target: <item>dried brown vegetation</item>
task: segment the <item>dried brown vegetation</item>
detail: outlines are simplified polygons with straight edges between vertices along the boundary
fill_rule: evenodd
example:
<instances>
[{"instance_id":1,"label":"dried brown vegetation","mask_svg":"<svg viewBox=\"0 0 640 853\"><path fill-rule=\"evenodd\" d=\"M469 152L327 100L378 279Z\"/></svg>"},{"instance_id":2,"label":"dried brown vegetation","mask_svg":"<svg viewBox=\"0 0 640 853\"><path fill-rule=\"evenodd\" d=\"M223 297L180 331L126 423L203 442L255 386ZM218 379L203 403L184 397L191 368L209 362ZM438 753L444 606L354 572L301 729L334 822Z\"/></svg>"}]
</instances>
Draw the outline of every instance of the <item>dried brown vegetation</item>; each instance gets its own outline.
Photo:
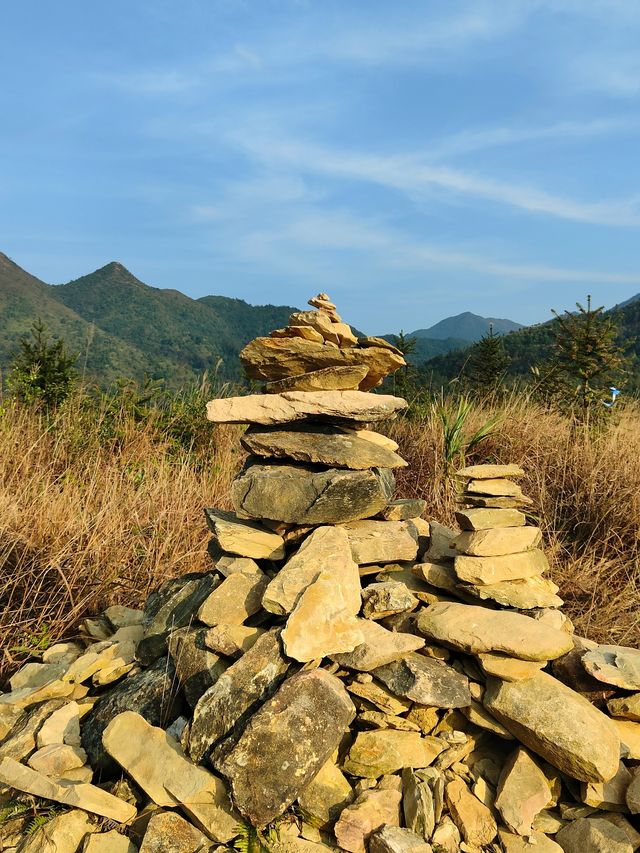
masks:
<instances>
[{"instance_id":1,"label":"dried brown vegetation","mask_svg":"<svg viewBox=\"0 0 640 853\"><path fill-rule=\"evenodd\" d=\"M107 416L72 399L52 421L13 404L0 412L0 666L7 673L23 655L17 649L64 636L73 636L80 619L115 602L139 606L152 588L171 575L207 568L207 533L201 512L204 505L228 506L228 486L242 460L238 442L240 427L207 428L192 448L177 442L154 417L141 418L128 409ZM523 488L534 500L534 514L542 521L555 578L578 631L596 639L637 645L640 641L640 575L638 569L640 518L640 411L634 404L622 409L598 432L585 433L567 418L516 396L504 406L504 418L492 435L478 446L469 461L518 462L528 471ZM426 498L429 517L452 523L456 488L443 474L441 425L435 413L427 408L422 415L396 421L388 427L411 466L398 477L398 494ZM469 417L469 429L479 426L495 410L478 403Z\"/></svg>"}]
</instances>

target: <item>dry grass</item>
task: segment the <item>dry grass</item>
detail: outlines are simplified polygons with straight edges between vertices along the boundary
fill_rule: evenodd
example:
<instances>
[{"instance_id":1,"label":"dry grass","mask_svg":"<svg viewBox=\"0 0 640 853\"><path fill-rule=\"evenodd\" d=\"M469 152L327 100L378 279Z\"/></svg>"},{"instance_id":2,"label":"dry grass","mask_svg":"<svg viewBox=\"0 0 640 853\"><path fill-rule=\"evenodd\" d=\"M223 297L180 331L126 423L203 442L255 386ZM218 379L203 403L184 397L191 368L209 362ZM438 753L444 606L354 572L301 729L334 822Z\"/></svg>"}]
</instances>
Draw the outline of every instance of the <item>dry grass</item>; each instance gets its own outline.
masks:
<instances>
[{"instance_id":1,"label":"dry grass","mask_svg":"<svg viewBox=\"0 0 640 853\"><path fill-rule=\"evenodd\" d=\"M53 638L72 636L80 619L115 602L139 606L150 590L169 576L205 568L207 533L202 514L203 505L228 506L228 486L243 456L238 450L239 428L211 428L210 439L191 451L176 446L151 419L140 422L124 411L119 417L116 433L106 436L100 411L89 416L73 403L51 423L24 409L9 407L0 416L0 640L2 671L10 671L21 656L14 651L24 639L46 631ZM640 529L640 448L639 409L633 406L619 412L606 429L595 435L576 429L569 419L516 397L506 404L503 423L474 453L470 461L520 462L528 471L524 485L543 524L555 577L579 631L593 638L637 645L640 640L639 616L638 533ZM452 523L455 489L443 476L441 427L434 413L428 410L419 418L398 420L389 427L412 466L398 476L398 494L426 498L429 517ZM469 429L477 428L491 411L477 404L469 418Z\"/></svg>"}]
</instances>

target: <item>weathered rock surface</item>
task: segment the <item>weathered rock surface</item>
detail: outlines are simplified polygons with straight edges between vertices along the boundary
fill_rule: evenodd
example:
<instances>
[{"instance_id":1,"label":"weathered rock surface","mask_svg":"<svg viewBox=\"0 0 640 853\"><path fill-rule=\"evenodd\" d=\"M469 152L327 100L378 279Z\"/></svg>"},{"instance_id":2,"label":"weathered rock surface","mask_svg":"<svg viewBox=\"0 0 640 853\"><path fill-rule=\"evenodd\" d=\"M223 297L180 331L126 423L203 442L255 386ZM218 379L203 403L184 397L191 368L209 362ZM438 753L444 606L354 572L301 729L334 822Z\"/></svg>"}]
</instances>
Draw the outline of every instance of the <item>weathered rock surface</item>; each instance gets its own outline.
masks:
<instances>
[{"instance_id":1,"label":"weathered rock surface","mask_svg":"<svg viewBox=\"0 0 640 853\"><path fill-rule=\"evenodd\" d=\"M330 367L269 382L265 386L265 391L270 394L279 393L287 391L322 391L345 390L357 390L368 373L368 368L365 364L342 367Z\"/></svg>"},{"instance_id":2,"label":"weathered rock surface","mask_svg":"<svg viewBox=\"0 0 640 853\"><path fill-rule=\"evenodd\" d=\"M87 756L82 747L56 743L42 747L32 754L28 761L29 766L40 773L50 777L61 777L68 771L81 767L85 764Z\"/></svg>"},{"instance_id":3,"label":"weathered rock surface","mask_svg":"<svg viewBox=\"0 0 640 853\"><path fill-rule=\"evenodd\" d=\"M227 657L236 658L240 656L250 649L264 632L264 629L240 625L230 625L222 624L205 630L204 641L207 648L216 653Z\"/></svg>"},{"instance_id":4,"label":"weathered rock surface","mask_svg":"<svg viewBox=\"0 0 640 853\"><path fill-rule=\"evenodd\" d=\"M422 737L419 733L382 729L370 731L358 732L342 766L346 773L365 778L378 778L386 774L394 773L406 767L419 768L429 766L446 746L443 740L435 737Z\"/></svg>"},{"instance_id":5,"label":"weathered rock surface","mask_svg":"<svg viewBox=\"0 0 640 853\"><path fill-rule=\"evenodd\" d=\"M381 516L385 521L403 521L417 518L421 516L426 508L426 500L414 498L412 499L398 499L393 501L382 511Z\"/></svg>"},{"instance_id":6,"label":"weathered rock surface","mask_svg":"<svg viewBox=\"0 0 640 853\"><path fill-rule=\"evenodd\" d=\"M370 837L369 844L370 853L431 853L432 849L431 845L425 842L424 838L408 829L394 826L383 826Z\"/></svg>"},{"instance_id":7,"label":"weathered rock surface","mask_svg":"<svg viewBox=\"0 0 640 853\"><path fill-rule=\"evenodd\" d=\"M357 391L287 391L279 394L253 395L213 400L207 404L207 418L217 423L242 423L264 425L290 423L311 418L369 423L379 422L390 418L407 407L406 400L388 395L372 395Z\"/></svg>"},{"instance_id":8,"label":"weathered rock surface","mask_svg":"<svg viewBox=\"0 0 640 853\"><path fill-rule=\"evenodd\" d=\"M460 534L456 540L456 547L459 552L473 556L486 557L503 555L521 552L537 547L541 540L541 533L538 527L512 527L508 528L495 528L487 530L467 531Z\"/></svg>"},{"instance_id":9,"label":"weathered rock surface","mask_svg":"<svg viewBox=\"0 0 640 853\"><path fill-rule=\"evenodd\" d=\"M366 790L359 795L355 802L343 810L334 828L336 839L341 849L354 853L365 853L365 844L373 833L384 826L398 826L400 822L400 804L402 795L399 791L390 789Z\"/></svg>"},{"instance_id":10,"label":"weathered rock surface","mask_svg":"<svg viewBox=\"0 0 640 853\"><path fill-rule=\"evenodd\" d=\"M474 654L486 652L498 652L522 659L546 661L559 657L573 648L573 642L569 634L560 630L555 630L528 617L517 613L495 611L463 604L443 602L434 604L418 615L417 628L423 636L439 641L450 647Z\"/></svg>"},{"instance_id":11,"label":"weathered rock surface","mask_svg":"<svg viewBox=\"0 0 640 853\"><path fill-rule=\"evenodd\" d=\"M95 829L94 823L86 813L76 809L57 815L31 834L25 837L19 848L20 853L76 853L86 835Z\"/></svg>"},{"instance_id":12,"label":"weathered rock surface","mask_svg":"<svg viewBox=\"0 0 640 853\"><path fill-rule=\"evenodd\" d=\"M509 758L502 771L496 794L495 805L508 828L519 835L526 836L532 834L534 817L552 802L552 794L548 778L525 748L518 747Z\"/></svg>"},{"instance_id":13,"label":"weathered rock surface","mask_svg":"<svg viewBox=\"0 0 640 853\"><path fill-rule=\"evenodd\" d=\"M377 347L367 347L331 348L326 345L297 338L255 338L245 346L239 356L249 378L270 381L281 379L323 368L337 366L366 365L369 372L359 385L361 391L367 391L376 386L384 378L405 364L404 358L387 348Z\"/></svg>"},{"instance_id":14,"label":"weathered rock surface","mask_svg":"<svg viewBox=\"0 0 640 853\"><path fill-rule=\"evenodd\" d=\"M80 746L80 729L79 706L77 702L72 701L53 712L47 718L37 734L37 744L38 748L53 744L68 744L72 746Z\"/></svg>"},{"instance_id":15,"label":"weathered rock surface","mask_svg":"<svg viewBox=\"0 0 640 853\"><path fill-rule=\"evenodd\" d=\"M607 821L597 817L591 818L581 818L570 823L559 831L556 836L556 841L565 853L617 853L633 853L633 849L624 831Z\"/></svg>"},{"instance_id":16,"label":"weathered rock surface","mask_svg":"<svg viewBox=\"0 0 640 853\"><path fill-rule=\"evenodd\" d=\"M353 800L355 795L351 786L342 772L333 760L329 759L298 797L298 805L307 819L320 828L331 828L342 812Z\"/></svg>"},{"instance_id":17,"label":"weathered rock surface","mask_svg":"<svg viewBox=\"0 0 640 853\"><path fill-rule=\"evenodd\" d=\"M612 716L634 721L640 722L640 693L610 700L607 704L609 711Z\"/></svg>"},{"instance_id":18,"label":"weathered rock surface","mask_svg":"<svg viewBox=\"0 0 640 853\"><path fill-rule=\"evenodd\" d=\"M171 634L169 640L169 651L174 664L179 681L184 691L187 702L193 709L204 692L216 682L219 677L227 668L228 662L208 649L205 644L206 628L179 628Z\"/></svg>"},{"instance_id":19,"label":"weathered rock surface","mask_svg":"<svg viewBox=\"0 0 640 853\"><path fill-rule=\"evenodd\" d=\"M505 853L562 853L563 848L548 836L540 832L534 832L526 838L500 829L499 834L500 840L503 846Z\"/></svg>"},{"instance_id":20,"label":"weathered rock surface","mask_svg":"<svg viewBox=\"0 0 640 853\"><path fill-rule=\"evenodd\" d=\"M378 620L397 614L412 611L419 605L419 599L415 597L404 583L391 580L390 581L370 584L362 591L363 605L363 614L367 619Z\"/></svg>"},{"instance_id":21,"label":"weathered rock surface","mask_svg":"<svg viewBox=\"0 0 640 853\"><path fill-rule=\"evenodd\" d=\"M546 673L541 672L533 678L521 681L507 682L492 678L488 680L483 702L490 712L512 732L520 741L561 771L576 779L587 782L601 782L610 780L617 772L620 752L620 741L612 722L586 700Z\"/></svg>"},{"instance_id":22,"label":"weathered rock surface","mask_svg":"<svg viewBox=\"0 0 640 853\"><path fill-rule=\"evenodd\" d=\"M273 693L289 668L289 662L285 659L280 645L279 630L273 629L261 636L247 652L221 675L212 687L203 694L195 708L189 738L189 754L194 761L201 762L220 739L231 732L237 726L241 730L249 717L257 708L262 701Z\"/></svg>"},{"instance_id":23,"label":"weathered rock surface","mask_svg":"<svg viewBox=\"0 0 640 853\"><path fill-rule=\"evenodd\" d=\"M4 739L0 743L0 756L7 757L20 761L28 758L37 748L37 735L51 714L64 707L64 699L51 699L27 710L21 711L18 707L18 717L12 716L14 721Z\"/></svg>"},{"instance_id":24,"label":"weathered rock surface","mask_svg":"<svg viewBox=\"0 0 640 853\"><path fill-rule=\"evenodd\" d=\"M285 564L269 584L263 597L263 608L279 615L288 614L293 610L302 594L312 582L316 580L321 572L327 573L341 593L349 612L354 615L358 613L361 603L361 589L357 563L353 560L348 536L343 528L323 526L315 529L310 535L306 537L298 550Z\"/></svg>"},{"instance_id":25,"label":"weathered rock surface","mask_svg":"<svg viewBox=\"0 0 640 853\"><path fill-rule=\"evenodd\" d=\"M503 478L476 478L469 481L466 486L465 495L473 496L478 495L492 497L513 497L520 498L522 495L521 487L517 484Z\"/></svg>"},{"instance_id":26,"label":"weathered rock surface","mask_svg":"<svg viewBox=\"0 0 640 853\"><path fill-rule=\"evenodd\" d=\"M420 704L441 708L458 708L470 705L471 701L468 679L443 662L413 652L400 659L373 670L373 675L390 689L394 694L404 697Z\"/></svg>"},{"instance_id":27,"label":"weathered rock surface","mask_svg":"<svg viewBox=\"0 0 640 853\"><path fill-rule=\"evenodd\" d=\"M464 555L455 556L455 571L457 576L461 581L477 585L489 585L506 581L522 579L542 575L549 567L548 560L542 551L538 549L531 550L507 555L487 557L479 557Z\"/></svg>"},{"instance_id":28,"label":"weathered rock surface","mask_svg":"<svg viewBox=\"0 0 640 853\"><path fill-rule=\"evenodd\" d=\"M276 694L252 717L234 748L219 765L218 769L229 782L234 802L240 812L256 826L262 827L284 811L300 794L317 774L337 746L356 712L341 682L323 669L298 673L285 681Z\"/></svg>"},{"instance_id":29,"label":"weathered rock surface","mask_svg":"<svg viewBox=\"0 0 640 853\"><path fill-rule=\"evenodd\" d=\"M86 837L82 848L82 853L138 853L138 849L128 837L120 833L116 830L111 830L106 832L94 833ZM168 847L166 853L176 853ZM58 849L55 853L62 853ZM146 853L150 853L147 849Z\"/></svg>"},{"instance_id":30,"label":"weathered rock surface","mask_svg":"<svg viewBox=\"0 0 640 853\"><path fill-rule=\"evenodd\" d=\"M149 821L139 853L202 853L210 848L210 841L206 836L177 814L173 812L160 812L153 815Z\"/></svg>"},{"instance_id":31,"label":"weathered rock surface","mask_svg":"<svg viewBox=\"0 0 640 853\"><path fill-rule=\"evenodd\" d=\"M342 526L348 537L353 558L359 565L392 563L408 560L414 560L417 554L418 546L418 530L411 521L388 522L375 520L363 520L347 523Z\"/></svg>"},{"instance_id":32,"label":"weathered rock surface","mask_svg":"<svg viewBox=\"0 0 640 853\"><path fill-rule=\"evenodd\" d=\"M112 719L124 711L133 711L139 714L152 726L161 726L166 725L177 716L181 705L175 689L176 672L172 661L166 657L157 661L147 669L130 677L116 685L107 693L100 697L89 713L81 722L81 736L82 746L89 758L89 762L95 771L109 771L114 769L114 765L103 747L102 738L103 732Z\"/></svg>"},{"instance_id":33,"label":"weathered rock surface","mask_svg":"<svg viewBox=\"0 0 640 853\"><path fill-rule=\"evenodd\" d=\"M519 477L524 475L524 469L517 465L513 464L480 464L462 468L456 471L456 477L463 478L469 480L491 480L495 479Z\"/></svg>"},{"instance_id":34,"label":"weathered rock surface","mask_svg":"<svg viewBox=\"0 0 640 853\"><path fill-rule=\"evenodd\" d=\"M256 522L240 519L233 513L221 510L207 509L205 515L208 524L220 548L227 553L255 559L268 559L275 560L283 558L285 554L283 537L267 529Z\"/></svg>"},{"instance_id":35,"label":"weathered rock surface","mask_svg":"<svg viewBox=\"0 0 640 853\"><path fill-rule=\"evenodd\" d=\"M586 805L612 812L627 812L626 794L632 779L632 775L623 762L620 761L616 775L606 782L597 782L583 783L581 792L582 800Z\"/></svg>"},{"instance_id":36,"label":"weathered rock surface","mask_svg":"<svg viewBox=\"0 0 640 853\"><path fill-rule=\"evenodd\" d=\"M390 631L373 621L366 619L360 619L357 624L363 636L363 641L350 653L332 654L331 658L342 666L364 672L369 672L374 669L389 664L422 647L425 643L422 638L412 634Z\"/></svg>"},{"instance_id":37,"label":"weathered rock surface","mask_svg":"<svg viewBox=\"0 0 640 853\"><path fill-rule=\"evenodd\" d=\"M240 572L234 572L210 593L201 606L198 612L198 619L206 625L213 626L223 623L228 624L241 624L260 610L263 596L270 579L262 573L247 574Z\"/></svg>"},{"instance_id":38,"label":"weathered rock surface","mask_svg":"<svg viewBox=\"0 0 640 853\"><path fill-rule=\"evenodd\" d=\"M608 645L600 645L595 649L587 652L582 658L582 663L587 672L599 681L616 686L625 690L640 690L640 650L627 647Z\"/></svg>"},{"instance_id":39,"label":"weathered rock surface","mask_svg":"<svg viewBox=\"0 0 640 853\"><path fill-rule=\"evenodd\" d=\"M262 518L291 523L308 524L332 524L364 518L374 515L386 506L392 496L395 483L391 469L370 469L363 471L353 471L335 468L320 470L305 466L249 464L232 485L231 494L236 511L254 518Z\"/></svg>"},{"instance_id":40,"label":"weathered rock surface","mask_svg":"<svg viewBox=\"0 0 640 853\"><path fill-rule=\"evenodd\" d=\"M456 519L461 528L466 531L476 531L499 528L521 527L525 525L526 517L523 513L515 509L472 508L456 511Z\"/></svg>"},{"instance_id":41,"label":"weathered rock surface","mask_svg":"<svg viewBox=\"0 0 640 853\"><path fill-rule=\"evenodd\" d=\"M484 672L488 675L492 675L505 681L516 681L535 677L542 668L546 665L547 661L526 661L504 655L488 653L478 654L478 658Z\"/></svg>"},{"instance_id":42,"label":"weathered rock surface","mask_svg":"<svg viewBox=\"0 0 640 853\"><path fill-rule=\"evenodd\" d=\"M627 807L630 813L635 815L640 814L640 770L636 767L632 772L632 778L625 792L625 798Z\"/></svg>"},{"instance_id":43,"label":"weathered rock surface","mask_svg":"<svg viewBox=\"0 0 640 853\"><path fill-rule=\"evenodd\" d=\"M359 608L350 608L340 586L336 586L330 573L322 570L318 577L302 593L282 632L282 641L286 655L300 662L307 662L342 652L351 652L363 642L364 635L360 627L361 621L354 617Z\"/></svg>"},{"instance_id":44,"label":"weathered rock surface","mask_svg":"<svg viewBox=\"0 0 640 853\"><path fill-rule=\"evenodd\" d=\"M135 652L138 660L147 665L166 654L168 637L171 631L187 625L192 621L194 613L215 587L218 581L213 573L190 573L168 581L150 595L145 605L142 626L144 630L144 637L137 645ZM77 666L83 658L79 658L72 666Z\"/></svg>"},{"instance_id":45,"label":"weathered rock surface","mask_svg":"<svg viewBox=\"0 0 640 853\"><path fill-rule=\"evenodd\" d=\"M285 430L281 427L271 428L252 427L242 436L242 443L247 451L261 457L291 460L302 463L325 465L331 467L364 470L371 468L392 468L403 467L408 464L394 451L372 441L361 438L353 431L344 430L337 426L314 424Z\"/></svg>"}]
</instances>

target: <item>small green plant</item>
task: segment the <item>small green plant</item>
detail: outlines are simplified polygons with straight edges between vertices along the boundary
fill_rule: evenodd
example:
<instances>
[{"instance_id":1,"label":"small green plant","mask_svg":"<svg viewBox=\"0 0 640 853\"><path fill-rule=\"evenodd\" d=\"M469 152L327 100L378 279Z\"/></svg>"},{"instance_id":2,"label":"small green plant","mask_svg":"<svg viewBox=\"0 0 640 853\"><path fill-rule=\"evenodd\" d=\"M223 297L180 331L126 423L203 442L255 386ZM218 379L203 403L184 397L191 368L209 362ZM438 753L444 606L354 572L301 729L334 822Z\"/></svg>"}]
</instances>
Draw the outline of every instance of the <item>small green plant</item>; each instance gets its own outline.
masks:
<instances>
[{"instance_id":1,"label":"small green plant","mask_svg":"<svg viewBox=\"0 0 640 853\"><path fill-rule=\"evenodd\" d=\"M465 397L460 397L454 409L449 409L443 401L434 408L442 426L444 475L446 479L450 476L452 465L464 466L466 455L474 449L477 445L491 434L500 421L502 416L498 413L492 416L473 433L468 435L465 431L465 425L472 408L472 403Z\"/></svg>"},{"instance_id":2,"label":"small green plant","mask_svg":"<svg viewBox=\"0 0 640 853\"><path fill-rule=\"evenodd\" d=\"M62 811L54 806L53 806L38 814L31 820L26 828L26 832L29 836L34 835L37 831L48 823Z\"/></svg>"},{"instance_id":3,"label":"small green plant","mask_svg":"<svg viewBox=\"0 0 640 853\"><path fill-rule=\"evenodd\" d=\"M38 628L33 631L24 632L20 637L18 645L10 649L11 653L33 656L38 656L52 645L53 639L51 632L51 627L45 622Z\"/></svg>"},{"instance_id":4,"label":"small green plant","mask_svg":"<svg viewBox=\"0 0 640 853\"><path fill-rule=\"evenodd\" d=\"M266 853L266 849L262 844L259 833L251 824L242 822L236 828L237 836L233 842L233 848L240 853Z\"/></svg>"}]
</instances>

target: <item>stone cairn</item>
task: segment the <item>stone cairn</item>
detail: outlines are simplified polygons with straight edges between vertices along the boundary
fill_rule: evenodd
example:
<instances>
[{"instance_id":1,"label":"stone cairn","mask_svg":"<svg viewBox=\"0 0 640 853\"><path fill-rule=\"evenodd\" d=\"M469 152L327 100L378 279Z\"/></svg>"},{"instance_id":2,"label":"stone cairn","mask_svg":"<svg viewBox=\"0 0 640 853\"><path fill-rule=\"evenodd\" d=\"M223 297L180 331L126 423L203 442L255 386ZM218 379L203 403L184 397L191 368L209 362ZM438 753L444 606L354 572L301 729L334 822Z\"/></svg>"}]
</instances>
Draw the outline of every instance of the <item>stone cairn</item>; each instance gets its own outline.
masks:
<instances>
[{"instance_id":1,"label":"stone cairn","mask_svg":"<svg viewBox=\"0 0 640 853\"><path fill-rule=\"evenodd\" d=\"M213 570L174 578L152 593L141 612L117 605L83 624L83 641L55 644L10 679L10 692L0 695L0 848L25 853L172 853L265 847L274 853L316 853L330 848L359 853L473 853L628 852L640 849L640 651L596 644L574 635L554 586L542 576L547 567L539 529L527 523L527 500L516 481L524 472L515 465L479 465L461 470L460 533L423 520L424 501L393 499L394 469L405 465L394 442L371 429L407 406L396 397L368 392L404 363L401 354L381 338L356 338L324 293L309 301L315 310L293 313L289 326L248 344L240 355L249 377L264 381L266 393L210 402L207 415L212 422L248 424L241 443L251 456L231 488L235 512L208 509ZM26 807L36 797L60 810L31 834Z\"/></svg>"}]
</instances>

